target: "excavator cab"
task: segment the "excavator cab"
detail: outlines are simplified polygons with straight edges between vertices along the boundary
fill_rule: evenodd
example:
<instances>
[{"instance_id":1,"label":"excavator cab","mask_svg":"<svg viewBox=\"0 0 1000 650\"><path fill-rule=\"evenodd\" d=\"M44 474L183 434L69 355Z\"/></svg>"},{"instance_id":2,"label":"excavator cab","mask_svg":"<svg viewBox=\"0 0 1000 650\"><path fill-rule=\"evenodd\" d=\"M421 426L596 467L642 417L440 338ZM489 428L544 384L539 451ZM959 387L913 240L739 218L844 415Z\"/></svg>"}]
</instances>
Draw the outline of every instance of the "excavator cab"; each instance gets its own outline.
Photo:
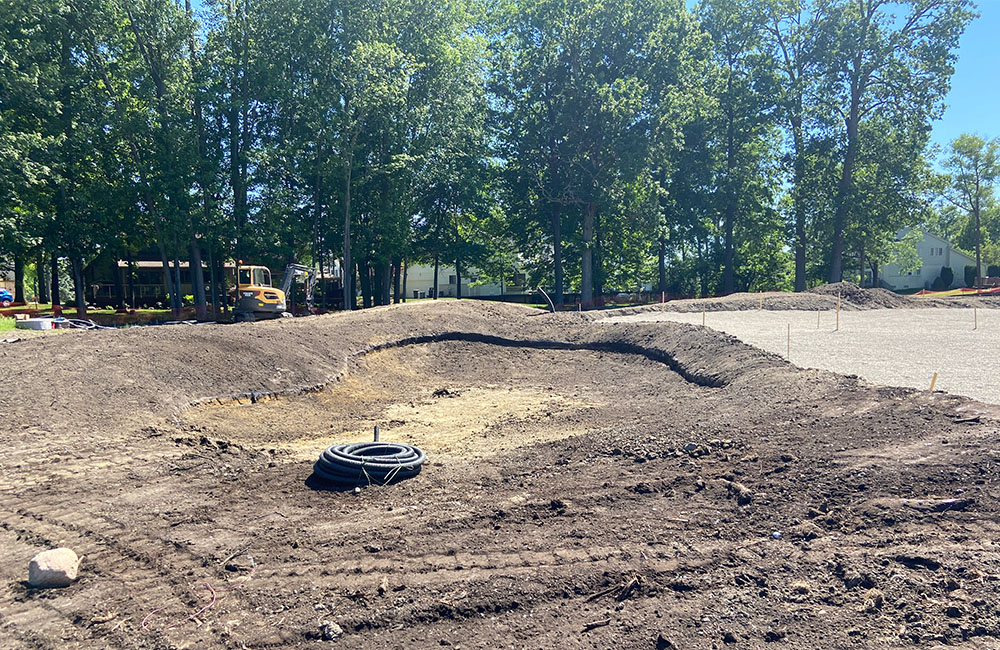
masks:
<instances>
[{"instance_id":1,"label":"excavator cab","mask_svg":"<svg viewBox=\"0 0 1000 650\"><path fill-rule=\"evenodd\" d=\"M244 286L271 287L271 275L270 271L267 267L259 266L240 266L240 272L239 285Z\"/></svg>"},{"instance_id":2,"label":"excavator cab","mask_svg":"<svg viewBox=\"0 0 1000 650\"><path fill-rule=\"evenodd\" d=\"M296 276L304 276L307 284L307 299L311 308L312 290L312 282L315 276L313 269L299 264L290 264L286 267L283 285L280 289L272 287L271 272L267 267L256 265L244 265L241 260L237 265L236 305L234 311L234 321L239 322L249 322L264 318L276 318L286 311L286 297Z\"/></svg>"}]
</instances>

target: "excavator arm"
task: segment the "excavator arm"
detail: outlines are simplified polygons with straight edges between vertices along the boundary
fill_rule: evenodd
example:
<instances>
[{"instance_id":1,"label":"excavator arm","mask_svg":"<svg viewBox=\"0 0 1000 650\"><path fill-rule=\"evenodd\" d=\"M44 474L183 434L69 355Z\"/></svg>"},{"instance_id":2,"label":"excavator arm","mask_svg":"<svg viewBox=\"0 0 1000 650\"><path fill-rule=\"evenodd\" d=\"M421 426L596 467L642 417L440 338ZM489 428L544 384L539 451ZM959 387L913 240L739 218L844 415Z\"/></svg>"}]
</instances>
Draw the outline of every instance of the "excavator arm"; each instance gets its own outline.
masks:
<instances>
[{"instance_id":1,"label":"excavator arm","mask_svg":"<svg viewBox=\"0 0 1000 650\"><path fill-rule=\"evenodd\" d=\"M305 279L306 304L311 309L313 305L314 282L316 274L314 269L304 265L291 263L287 265L285 271L281 290L287 297L292 288L295 277L302 275Z\"/></svg>"}]
</instances>

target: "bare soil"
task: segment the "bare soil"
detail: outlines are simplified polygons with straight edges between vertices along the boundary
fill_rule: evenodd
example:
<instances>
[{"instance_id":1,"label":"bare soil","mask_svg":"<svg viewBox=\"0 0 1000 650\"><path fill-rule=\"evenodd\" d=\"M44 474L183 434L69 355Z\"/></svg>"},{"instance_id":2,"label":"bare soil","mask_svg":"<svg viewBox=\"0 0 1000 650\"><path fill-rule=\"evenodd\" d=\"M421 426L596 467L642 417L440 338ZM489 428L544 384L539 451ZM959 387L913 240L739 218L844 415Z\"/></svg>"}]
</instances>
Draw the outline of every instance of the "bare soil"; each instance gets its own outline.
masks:
<instances>
[{"instance_id":1,"label":"bare soil","mask_svg":"<svg viewBox=\"0 0 1000 650\"><path fill-rule=\"evenodd\" d=\"M937 298L912 295L900 295L884 289L862 288L850 282L841 282L818 286L802 293L779 292L735 293L724 297L677 300L659 304L616 310L616 313L633 313L651 310L683 312L767 310L835 310L840 298L841 309L849 311L879 309L965 308L980 307L1000 308L1000 295Z\"/></svg>"},{"instance_id":2,"label":"bare soil","mask_svg":"<svg viewBox=\"0 0 1000 650\"><path fill-rule=\"evenodd\" d=\"M509 305L447 301L265 323L70 333L0 346L0 573L0 647L5 648L717 648L810 648L997 647L1000 637L997 411L972 400L905 389L864 387L857 379L793 366L722 333L677 323L599 325L588 314L548 314ZM310 479L312 462L327 444L368 437L377 423L384 439L421 444L430 460L418 478L355 494L325 490ZM82 579L63 591L37 591L25 586L27 562L39 549L67 544L83 555Z\"/></svg>"}]
</instances>

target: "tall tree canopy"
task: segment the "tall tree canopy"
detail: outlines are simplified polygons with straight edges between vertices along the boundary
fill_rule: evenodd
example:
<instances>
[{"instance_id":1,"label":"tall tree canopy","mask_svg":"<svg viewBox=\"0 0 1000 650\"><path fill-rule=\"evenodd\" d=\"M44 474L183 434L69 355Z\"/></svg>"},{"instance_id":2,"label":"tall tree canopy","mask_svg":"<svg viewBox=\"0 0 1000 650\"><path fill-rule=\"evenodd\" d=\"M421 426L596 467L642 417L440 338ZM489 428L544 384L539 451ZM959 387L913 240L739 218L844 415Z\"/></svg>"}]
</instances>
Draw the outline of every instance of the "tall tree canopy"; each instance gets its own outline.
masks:
<instances>
[{"instance_id":1,"label":"tall tree canopy","mask_svg":"<svg viewBox=\"0 0 1000 650\"><path fill-rule=\"evenodd\" d=\"M939 115L957 54L958 39L973 15L969 0L705 0L693 8L681 0L374 0L135 0L24 0L4 5L0 21L0 262L13 268L20 300L30 275L38 297L59 300L68 277L79 308L87 307L87 275L129 260L152 254L162 269L171 308L180 309L185 285L201 318L227 294L224 262L237 260L281 266L294 261L344 272L342 295L322 298L349 308L399 301L408 263L454 266L456 274L509 282L515 272L526 274L528 286L550 288L557 303L575 293L586 306L608 292L643 288L687 294L794 288L845 277L845 257L856 256L859 279L890 257L898 230L926 218L937 180L927 161L928 125ZM970 172L989 187L990 142L962 138L952 146L947 197L964 224L993 213L988 193L967 190ZM116 285L116 303L135 296ZM989 241L976 234L977 251ZM981 224L961 232L983 233Z\"/></svg>"}]
</instances>

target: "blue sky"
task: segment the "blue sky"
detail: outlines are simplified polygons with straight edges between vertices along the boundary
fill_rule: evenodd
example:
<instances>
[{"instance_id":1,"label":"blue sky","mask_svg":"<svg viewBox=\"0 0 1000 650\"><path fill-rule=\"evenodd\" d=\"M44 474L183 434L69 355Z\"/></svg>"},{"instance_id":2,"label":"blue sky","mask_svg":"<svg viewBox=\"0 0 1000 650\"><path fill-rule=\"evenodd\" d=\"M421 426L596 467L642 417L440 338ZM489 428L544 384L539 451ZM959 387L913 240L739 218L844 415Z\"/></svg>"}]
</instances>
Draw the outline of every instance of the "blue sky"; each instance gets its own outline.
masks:
<instances>
[{"instance_id":1,"label":"blue sky","mask_svg":"<svg viewBox=\"0 0 1000 650\"><path fill-rule=\"evenodd\" d=\"M962 133L976 133L985 137L1000 137L1000 57L1000 0L980 0L978 9L981 16L970 25L961 39L958 59L952 81L952 88L945 101L947 107L942 119L934 123L932 137L934 142L944 146Z\"/></svg>"}]
</instances>

